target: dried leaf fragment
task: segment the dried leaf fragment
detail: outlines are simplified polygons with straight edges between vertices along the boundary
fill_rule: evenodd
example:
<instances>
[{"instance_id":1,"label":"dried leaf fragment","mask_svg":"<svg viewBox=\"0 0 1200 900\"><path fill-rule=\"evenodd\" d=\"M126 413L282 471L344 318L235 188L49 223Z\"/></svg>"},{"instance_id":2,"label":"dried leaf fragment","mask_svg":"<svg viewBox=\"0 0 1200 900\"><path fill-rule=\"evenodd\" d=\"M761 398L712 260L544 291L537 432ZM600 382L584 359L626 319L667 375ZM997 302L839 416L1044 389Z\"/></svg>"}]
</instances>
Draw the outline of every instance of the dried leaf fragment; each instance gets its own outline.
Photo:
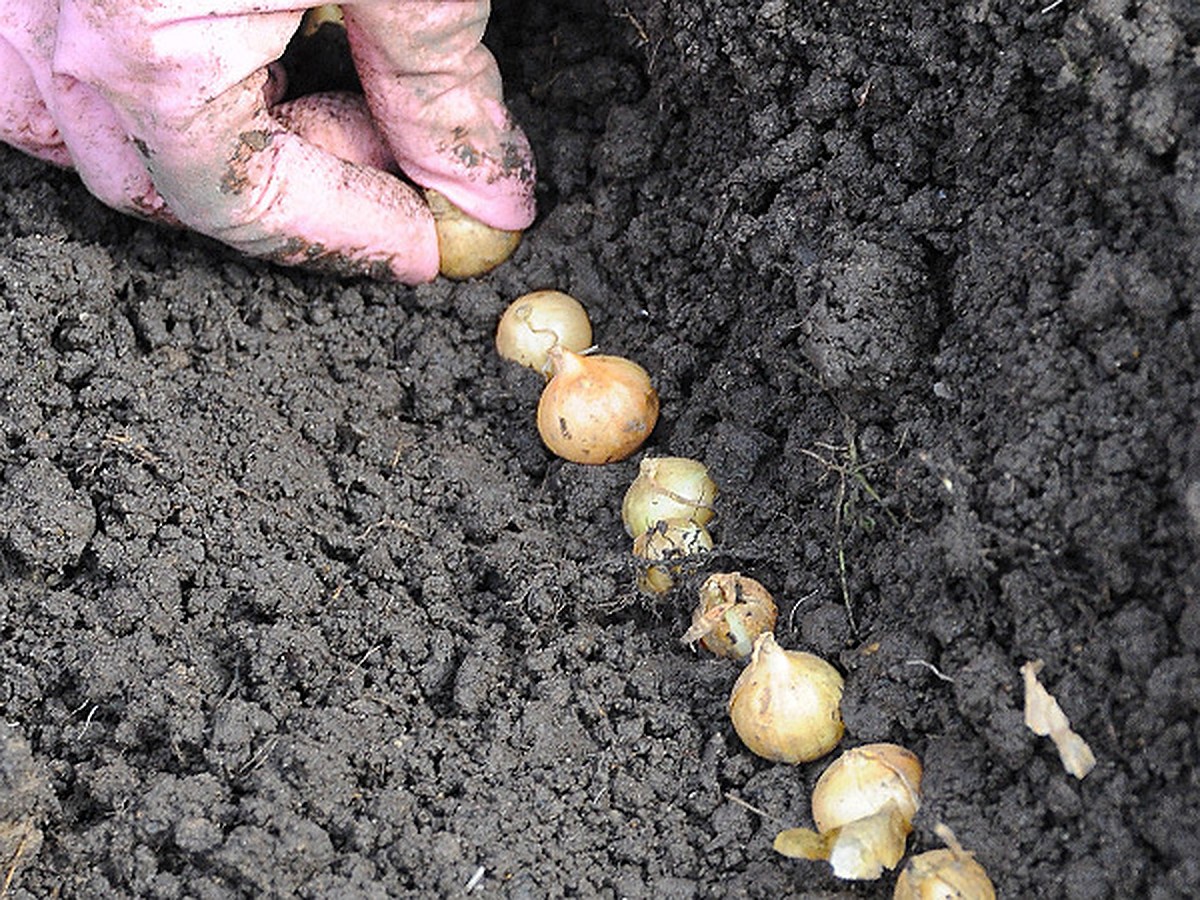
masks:
<instances>
[{"instance_id":1,"label":"dried leaf fragment","mask_svg":"<svg viewBox=\"0 0 1200 900\"><path fill-rule=\"evenodd\" d=\"M1094 768L1096 761L1093 753L1086 741L1071 728L1069 720L1055 699L1039 682L1037 676L1045 663L1040 660L1025 663L1020 670L1024 679L1025 693L1025 704L1024 717L1026 726L1037 735L1050 737L1055 744L1064 768L1077 779L1082 779Z\"/></svg>"},{"instance_id":2,"label":"dried leaf fragment","mask_svg":"<svg viewBox=\"0 0 1200 900\"><path fill-rule=\"evenodd\" d=\"M821 861L828 860L830 849L831 837L803 827L796 827L779 832L772 843L775 851L787 857Z\"/></svg>"}]
</instances>

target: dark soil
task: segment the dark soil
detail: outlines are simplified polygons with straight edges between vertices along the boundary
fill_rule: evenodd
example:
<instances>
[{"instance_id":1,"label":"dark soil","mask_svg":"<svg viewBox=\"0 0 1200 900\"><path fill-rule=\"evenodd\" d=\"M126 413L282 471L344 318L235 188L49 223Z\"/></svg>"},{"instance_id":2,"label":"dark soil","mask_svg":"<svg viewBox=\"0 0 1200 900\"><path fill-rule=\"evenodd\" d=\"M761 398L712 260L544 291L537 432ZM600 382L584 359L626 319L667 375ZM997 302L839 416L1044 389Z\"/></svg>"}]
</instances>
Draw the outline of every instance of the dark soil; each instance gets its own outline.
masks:
<instances>
[{"instance_id":1,"label":"dark soil","mask_svg":"<svg viewBox=\"0 0 1200 900\"><path fill-rule=\"evenodd\" d=\"M846 673L845 744L892 740L918 751L926 766L925 802L909 847L931 849L943 821L979 856L1004 897L1163 898L1194 894L1200 884L1200 578L1200 396L1200 8L1191 0L1069 0L1063 3L736 2L509 2L497 2L490 39L541 164L540 217L513 261L481 281L410 288L308 274L250 261L204 239L137 223L100 207L71 175L0 150L0 423L3 427L0 646L0 864L19 854L9 898L440 897L472 893L516 897L890 897L892 878L857 886L771 851L776 830L809 822L808 794L824 763L789 768L754 758L733 734L723 707L739 667L679 645L701 576L736 569L762 580L781 602L780 642L828 656ZM540 379L495 357L491 330L509 299L543 286L571 291L590 308L599 345L645 364L662 394L663 417L645 452L699 457L722 485L714 555L664 600L639 597L618 506L638 459L598 469L563 463L543 450L532 422ZM1019 666L1031 658L1100 762L1083 782L1065 773L1050 742L1023 728Z\"/></svg>"}]
</instances>

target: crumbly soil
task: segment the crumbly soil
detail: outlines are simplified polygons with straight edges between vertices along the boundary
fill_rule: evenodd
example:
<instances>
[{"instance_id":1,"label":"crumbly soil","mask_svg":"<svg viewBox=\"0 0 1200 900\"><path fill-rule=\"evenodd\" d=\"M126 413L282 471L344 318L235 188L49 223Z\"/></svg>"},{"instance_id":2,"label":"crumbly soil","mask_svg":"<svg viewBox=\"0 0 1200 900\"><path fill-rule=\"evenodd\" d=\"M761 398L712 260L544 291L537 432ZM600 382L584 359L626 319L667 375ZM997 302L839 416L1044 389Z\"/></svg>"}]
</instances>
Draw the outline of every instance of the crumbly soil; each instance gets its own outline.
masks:
<instances>
[{"instance_id":1,"label":"crumbly soil","mask_svg":"<svg viewBox=\"0 0 1200 900\"><path fill-rule=\"evenodd\" d=\"M740 665L699 655L678 642L704 573L737 569L764 582L781 602L780 643L827 656L846 674L844 746L885 739L911 747L926 763L924 802L909 847L931 849L941 821L987 866L1003 897L1162 898L1190 895L1200 883L1197 721L1200 710L1200 396L1200 9L1190 0L1068 0L1064 3L696 2L503 0L488 35L540 162L540 217L513 260L482 280L406 287L286 270L104 210L72 175L0 150L0 423L4 429L0 507L0 886L17 898L439 897L890 897L891 882L840 884L821 865L776 856L770 842L780 828L809 823L808 794L823 765L779 766L752 756L731 731L724 704ZM561 462L542 449L533 424L540 378L498 360L490 340L501 309L520 292L549 286L574 293L590 309L599 346L642 362L661 391L663 415L645 451L704 460L721 485L715 549L663 599L640 597L618 506L638 459L597 469ZM1023 726L1019 666L1031 658L1099 762L1080 782Z\"/></svg>"}]
</instances>

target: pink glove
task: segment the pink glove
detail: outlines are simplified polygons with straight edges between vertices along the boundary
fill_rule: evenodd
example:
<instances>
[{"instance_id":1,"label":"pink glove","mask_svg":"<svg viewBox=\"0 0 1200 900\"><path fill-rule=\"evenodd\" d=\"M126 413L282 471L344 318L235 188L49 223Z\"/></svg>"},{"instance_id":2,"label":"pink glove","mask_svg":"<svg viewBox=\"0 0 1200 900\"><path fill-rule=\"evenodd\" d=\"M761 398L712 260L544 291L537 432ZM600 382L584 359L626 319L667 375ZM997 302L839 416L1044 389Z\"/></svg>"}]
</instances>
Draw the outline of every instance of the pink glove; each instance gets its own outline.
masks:
<instances>
[{"instance_id":1,"label":"pink glove","mask_svg":"<svg viewBox=\"0 0 1200 900\"><path fill-rule=\"evenodd\" d=\"M314 95L276 106L283 89L276 65L304 12L296 0L92 0L0 0L0 139L45 160L76 168L89 190L110 206L161 221L178 222L251 254L286 263L303 263L418 282L437 276L438 248L432 216L420 196L386 170L395 162L417 184L439 190L464 211L497 229L522 230L532 222L534 169L528 142L503 106L499 70L480 42L488 14L488 0L363 0L342 5L347 33L366 101L345 94Z\"/></svg>"}]
</instances>

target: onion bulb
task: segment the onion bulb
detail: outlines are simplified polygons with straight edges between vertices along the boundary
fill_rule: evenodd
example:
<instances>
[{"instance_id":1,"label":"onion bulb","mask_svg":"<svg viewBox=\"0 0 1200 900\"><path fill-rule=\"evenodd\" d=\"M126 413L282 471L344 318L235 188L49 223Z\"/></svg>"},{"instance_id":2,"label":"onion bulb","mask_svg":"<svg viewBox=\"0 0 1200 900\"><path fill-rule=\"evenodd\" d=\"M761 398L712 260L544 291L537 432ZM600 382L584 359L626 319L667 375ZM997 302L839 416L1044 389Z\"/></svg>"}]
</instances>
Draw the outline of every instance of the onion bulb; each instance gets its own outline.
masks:
<instances>
[{"instance_id":1,"label":"onion bulb","mask_svg":"<svg viewBox=\"0 0 1200 900\"><path fill-rule=\"evenodd\" d=\"M497 350L501 357L537 371L548 378L550 374L548 351L556 345L580 353L592 345L592 328L586 312L578 300L565 293L553 290L542 290L525 294L513 301L501 316L495 338Z\"/></svg>"},{"instance_id":2,"label":"onion bulb","mask_svg":"<svg viewBox=\"0 0 1200 900\"><path fill-rule=\"evenodd\" d=\"M889 802L894 802L903 816L910 822L919 808L922 768L919 759L910 751L896 744L878 743L862 746L846 751L823 772L814 788L812 799L813 817L819 831L825 832L879 811Z\"/></svg>"},{"instance_id":3,"label":"onion bulb","mask_svg":"<svg viewBox=\"0 0 1200 900\"><path fill-rule=\"evenodd\" d=\"M996 900L995 888L983 867L957 841L948 827L939 823L935 830L947 844L947 849L939 849L920 854L910 859L896 882L893 900Z\"/></svg>"},{"instance_id":4,"label":"onion bulb","mask_svg":"<svg viewBox=\"0 0 1200 900\"><path fill-rule=\"evenodd\" d=\"M585 356L556 345L547 352L553 375L540 397L537 414L538 431L547 447L562 458L578 463L601 464L622 460L634 452L650 434L657 420L659 405L658 397L645 370L632 361L616 356Z\"/></svg>"},{"instance_id":5,"label":"onion bulb","mask_svg":"<svg viewBox=\"0 0 1200 900\"><path fill-rule=\"evenodd\" d=\"M921 764L915 754L894 744L878 743L855 748L843 754L823 772L814 788L811 803L816 832L802 828L786 830L777 835L774 846L777 851L788 856L828 860L835 876L845 879L870 880L879 878L884 868L893 869L903 856L912 820L920 804Z\"/></svg>"},{"instance_id":6,"label":"onion bulb","mask_svg":"<svg viewBox=\"0 0 1200 900\"><path fill-rule=\"evenodd\" d=\"M757 638L762 634L773 630L778 614L777 607L771 595L760 582L735 572L711 574L699 589L699 603L693 612L691 626L681 639L685 643L698 642L717 656L740 659L749 655Z\"/></svg>"},{"instance_id":7,"label":"onion bulb","mask_svg":"<svg viewBox=\"0 0 1200 900\"><path fill-rule=\"evenodd\" d=\"M766 631L754 642L750 662L734 684L729 703L729 711L735 730L748 749L762 757L779 762L798 763L814 760L830 752L841 739L844 729L840 711L840 704L844 682L837 670L826 661L812 654L784 649L777 644L772 633Z\"/></svg>"},{"instance_id":8,"label":"onion bulb","mask_svg":"<svg viewBox=\"0 0 1200 900\"><path fill-rule=\"evenodd\" d=\"M674 586L676 576L681 572L683 559L712 551L713 545L711 535L704 526L690 521L669 520L660 523L634 540L633 554L641 559L654 563L675 561L674 565L651 565L638 573L638 587L647 594L664 594Z\"/></svg>"},{"instance_id":9,"label":"onion bulb","mask_svg":"<svg viewBox=\"0 0 1200 900\"><path fill-rule=\"evenodd\" d=\"M681 457L645 458L640 464L639 473L625 494L622 504L622 519L629 536L635 537L648 531L659 521L674 520L692 521L705 526L715 515L714 504L718 489L703 462Z\"/></svg>"},{"instance_id":10,"label":"onion bulb","mask_svg":"<svg viewBox=\"0 0 1200 900\"><path fill-rule=\"evenodd\" d=\"M426 200L433 215L439 246L440 272L448 278L461 280L486 273L508 259L516 249L521 239L521 231L509 231L493 228L472 217L454 205L438 191L429 189L425 191Z\"/></svg>"},{"instance_id":11,"label":"onion bulb","mask_svg":"<svg viewBox=\"0 0 1200 900\"><path fill-rule=\"evenodd\" d=\"M341 8L336 4L323 4L306 10L302 19L301 34L304 38L312 37L323 25L327 24L340 28L344 28L344 20Z\"/></svg>"}]
</instances>

